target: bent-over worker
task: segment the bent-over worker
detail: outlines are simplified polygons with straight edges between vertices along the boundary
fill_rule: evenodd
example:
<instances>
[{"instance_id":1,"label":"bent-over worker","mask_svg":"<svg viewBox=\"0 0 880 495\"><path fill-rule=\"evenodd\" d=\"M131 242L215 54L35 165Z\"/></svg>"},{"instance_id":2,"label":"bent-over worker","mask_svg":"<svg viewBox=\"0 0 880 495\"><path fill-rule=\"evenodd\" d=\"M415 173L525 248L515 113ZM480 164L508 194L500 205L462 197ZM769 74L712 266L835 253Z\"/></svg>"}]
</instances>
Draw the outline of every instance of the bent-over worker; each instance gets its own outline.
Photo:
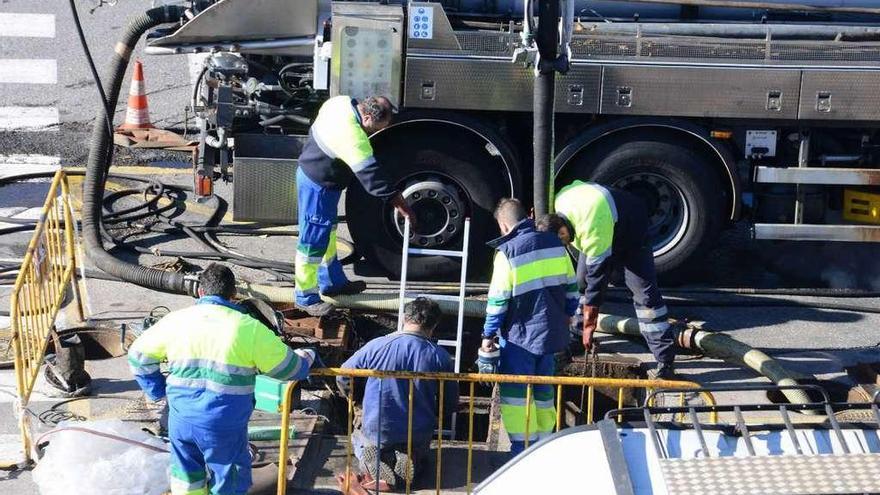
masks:
<instances>
[{"instance_id":1,"label":"bent-over worker","mask_svg":"<svg viewBox=\"0 0 880 495\"><path fill-rule=\"evenodd\" d=\"M295 263L295 286L296 306L313 316L322 316L332 309L331 305L321 300L321 295L354 294L366 289L363 281L348 281L336 256L337 206L343 191L355 176L369 194L387 200L404 216L415 222L412 211L392 182L387 173L375 159L368 136L386 127L391 123L393 107L386 97L371 97L358 101L348 96L338 96L325 101L309 131L309 136L298 159L297 188L299 237Z\"/></svg>"},{"instance_id":2,"label":"bent-over worker","mask_svg":"<svg viewBox=\"0 0 880 495\"><path fill-rule=\"evenodd\" d=\"M129 363L135 378L149 399L156 401L166 396L169 408L169 438L171 445L171 489L173 495L222 494L246 494L251 484L251 458L248 448L247 425L254 407L255 376L260 373L282 380L300 380L305 378L315 357L312 350L291 350L269 329L230 300L235 294L235 278L230 269L220 264L211 264L200 274L199 299L196 305L169 313L135 340L128 352ZM168 378L160 372L160 363L168 361Z\"/></svg>"},{"instance_id":3,"label":"bent-over worker","mask_svg":"<svg viewBox=\"0 0 880 495\"><path fill-rule=\"evenodd\" d=\"M667 309L658 286L654 260L648 232L649 218L646 206L641 199L631 193L593 183L576 181L557 192L555 203L556 213L546 216L539 221L538 229L555 232L566 246L570 245L579 251L578 270L578 282L585 289L582 302L583 322L583 344L589 350L593 344L593 335L597 327L599 311L614 265L621 265L625 270L625 283L633 294L633 301L641 332L658 364L654 374L658 378L668 379L674 377L674 333L667 319Z\"/></svg>"}]
</instances>

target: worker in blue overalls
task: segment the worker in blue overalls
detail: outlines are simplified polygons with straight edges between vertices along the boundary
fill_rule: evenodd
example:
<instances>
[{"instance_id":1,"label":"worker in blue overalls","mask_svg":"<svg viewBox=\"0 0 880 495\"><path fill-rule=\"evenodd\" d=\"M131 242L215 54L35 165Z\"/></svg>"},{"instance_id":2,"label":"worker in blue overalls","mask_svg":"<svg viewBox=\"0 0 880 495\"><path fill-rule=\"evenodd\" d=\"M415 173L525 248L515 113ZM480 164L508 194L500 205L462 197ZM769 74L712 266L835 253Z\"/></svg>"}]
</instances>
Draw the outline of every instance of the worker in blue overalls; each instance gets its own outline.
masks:
<instances>
[{"instance_id":1,"label":"worker in blue overalls","mask_svg":"<svg viewBox=\"0 0 880 495\"><path fill-rule=\"evenodd\" d=\"M389 201L399 213L414 223L414 214L374 156L368 136L389 126L394 108L388 99L383 97L371 97L358 101L348 96L337 96L326 101L322 106L309 132L309 137L299 157L297 175L299 238L295 263L295 284L296 306L313 316L320 316L329 312L333 307L321 299L320 295L353 294L365 290L364 281L348 281L336 256L337 207L342 193L354 175L369 194Z\"/></svg>"},{"instance_id":2,"label":"worker in blue overalls","mask_svg":"<svg viewBox=\"0 0 880 495\"><path fill-rule=\"evenodd\" d=\"M362 426L355 433L352 440L354 451L364 474L356 479L339 479L341 485L363 483L365 488L384 491L401 488L407 478L412 481L419 473L437 427L438 403L440 396L438 380L413 380L411 389L407 379L367 378L364 389ZM345 369L420 372L450 372L454 370L451 356L432 340L434 330L440 322L441 312L436 302L420 296L404 306L402 330L370 341L339 367ZM458 402L458 386L456 382L448 380L443 383L443 404L445 415L453 413ZM340 375L336 383L347 397L351 393L351 379Z\"/></svg>"}]
</instances>

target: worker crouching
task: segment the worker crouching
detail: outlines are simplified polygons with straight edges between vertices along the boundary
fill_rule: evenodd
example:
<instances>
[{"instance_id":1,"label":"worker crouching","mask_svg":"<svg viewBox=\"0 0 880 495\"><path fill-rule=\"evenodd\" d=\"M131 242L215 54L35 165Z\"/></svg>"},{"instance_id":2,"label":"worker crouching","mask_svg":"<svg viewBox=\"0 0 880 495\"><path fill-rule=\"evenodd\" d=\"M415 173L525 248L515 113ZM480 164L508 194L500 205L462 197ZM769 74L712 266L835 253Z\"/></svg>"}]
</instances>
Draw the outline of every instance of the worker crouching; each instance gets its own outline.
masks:
<instances>
[{"instance_id":1,"label":"worker crouching","mask_svg":"<svg viewBox=\"0 0 880 495\"><path fill-rule=\"evenodd\" d=\"M497 371L501 374L551 376L555 374L555 354L564 350L568 344L570 319L577 309L578 295L575 274L570 258L557 236L536 230L534 222L527 217L523 206L517 199L503 199L496 208L495 214L502 236L489 244L497 249L488 296L487 311L480 352L480 372L492 372L491 366L486 366L498 339L500 360ZM528 441L533 442L552 433L556 420L553 386L537 385L533 387L532 401L526 404L526 386L519 384L500 384L502 421L511 441L511 454L516 455L524 449L526 437L526 420L528 416Z\"/></svg>"},{"instance_id":2,"label":"worker crouching","mask_svg":"<svg viewBox=\"0 0 880 495\"><path fill-rule=\"evenodd\" d=\"M364 389L362 427L352 435L354 452L359 461L363 475L353 479L342 475L338 478L341 488L351 493L361 493L361 488L387 490L401 488L407 479L412 480L418 476L437 427L438 380L414 380L413 385L411 430L409 427L409 379L368 378ZM405 304L402 330L370 341L342 365L343 369L368 369L386 371L434 372L454 372L453 363L449 353L431 340L433 332L440 320L441 312L436 302L421 297ZM456 382L445 381L443 398L445 414L451 414L458 407L458 386ZM347 397L352 386L350 378L339 376L337 380L338 387ZM408 440L411 440L411 457L408 451Z\"/></svg>"},{"instance_id":3,"label":"worker crouching","mask_svg":"<svg viewBox=\"0 0 880 495\"><path fill-rule=\"evenodd\" d=\"M199 299L195 306L172 312L144 332L131 346L128 357L132 373L150 400L157 401L167 396L169 410L169 438L171 445L171 487L173 495L220 494L246 494L251 484L251 458L248 448L247 425L254 406L254 389L256 374L261 373L282 380L300 380L305 378L315 357L312 350L291 350L267 327L246 313L246 309L230 301L235 293L235 277L228 267L212 263L200 274ZM167 362L168 378L160 372L160 363Z\"/></svg>"}]
</instances>

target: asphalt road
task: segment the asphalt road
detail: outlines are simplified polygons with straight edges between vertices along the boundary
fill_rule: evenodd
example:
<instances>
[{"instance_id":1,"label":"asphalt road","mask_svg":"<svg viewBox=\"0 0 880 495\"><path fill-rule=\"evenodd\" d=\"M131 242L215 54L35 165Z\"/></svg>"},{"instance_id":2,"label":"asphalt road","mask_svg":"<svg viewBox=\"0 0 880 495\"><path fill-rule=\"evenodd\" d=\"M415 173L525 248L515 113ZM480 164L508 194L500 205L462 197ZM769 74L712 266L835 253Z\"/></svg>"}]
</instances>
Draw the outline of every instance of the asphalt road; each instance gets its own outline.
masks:
<instances>
[{"instance_id":1,"label":"asphalt road","mask_svg":"<svg viewBox=\"0 0 880 495\"><path fill-rule=\"evenodd\" d=\"M35 154L45 156L49 163L80 165L85 161L89 133L100 99L77 36L68 2L64 0L4 0L0 5L0 163L11 162L9 157ZM144 56L141 42L132 57L143 60L150 112L153 122L159 127L182 127L184 119L184 106L191 88L189 62L187 56ZM113 7L106 6L90 11L98 2L77 0L80 18L99 73L103 77L114 45L130 18L150 7L152 2L144 0L122 0ZM128 83L126 78L114 121L119 124L124 116Z\"/></svg>"}]
</instances>

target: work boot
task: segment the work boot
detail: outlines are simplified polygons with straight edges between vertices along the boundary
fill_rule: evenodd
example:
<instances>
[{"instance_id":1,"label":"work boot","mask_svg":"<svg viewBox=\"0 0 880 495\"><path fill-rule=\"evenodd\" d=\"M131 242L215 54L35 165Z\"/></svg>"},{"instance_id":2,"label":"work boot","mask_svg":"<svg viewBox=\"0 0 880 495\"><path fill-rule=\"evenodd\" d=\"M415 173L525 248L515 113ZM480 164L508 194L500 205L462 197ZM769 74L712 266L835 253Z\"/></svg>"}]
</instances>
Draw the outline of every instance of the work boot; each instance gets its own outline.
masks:
<instances>
[{"instance_id":1,"label":"work boot","mask_svg":"<svg viewBox=\"0 0 880 495\"><path fill-rule=\"evenodd\" d=\"M297 309L301 310L305 312L309 315L315 317L320 317L325 315L329 313L333 310L333 305L329 303L325 302L319 302L314 304L306 305L301 305L298 303L295 305Z\"/></svg>"},{"instance_id":2,"label":"work boot","mask_svg":"<svg viewBox=\"0 0 880 495\"><path fill-rule=\"evenodd\" d=\"M393 489L396 481L396 474L394 469L386 461L389 459L382 459L382 451L377 447L373 445L365 445L362 451L361 467L370 478L366 482L365 489L368 485L370 489L374 489L376 483L381 484L385 484L387 488ZM377 474L376 470L377 466L379 470Z\"/></svg>"},{"instance_id":3,"label":"work boot","mask_svg":"<svg viewBox=\"0 0 880 495\"><path fill-rule=\"evenodd\" d=\"M367 288L366 282L359 280L346 282L346 284L338 287L333 287L323 291L323 294L328 296L345 295L354 295L362 292Z\"/></svg>"},{"instance_id":4,"label":"work boot","mask_svg":"<svg viewBox=\"0 0 880 495\"><path fill-rule=\"evenodd\" d=\"M651 379L664 380L674 380L678 379L678 378L675 372L673 363L658 363L657 368L649 373Z\"/></svg>"}]
</instances>

